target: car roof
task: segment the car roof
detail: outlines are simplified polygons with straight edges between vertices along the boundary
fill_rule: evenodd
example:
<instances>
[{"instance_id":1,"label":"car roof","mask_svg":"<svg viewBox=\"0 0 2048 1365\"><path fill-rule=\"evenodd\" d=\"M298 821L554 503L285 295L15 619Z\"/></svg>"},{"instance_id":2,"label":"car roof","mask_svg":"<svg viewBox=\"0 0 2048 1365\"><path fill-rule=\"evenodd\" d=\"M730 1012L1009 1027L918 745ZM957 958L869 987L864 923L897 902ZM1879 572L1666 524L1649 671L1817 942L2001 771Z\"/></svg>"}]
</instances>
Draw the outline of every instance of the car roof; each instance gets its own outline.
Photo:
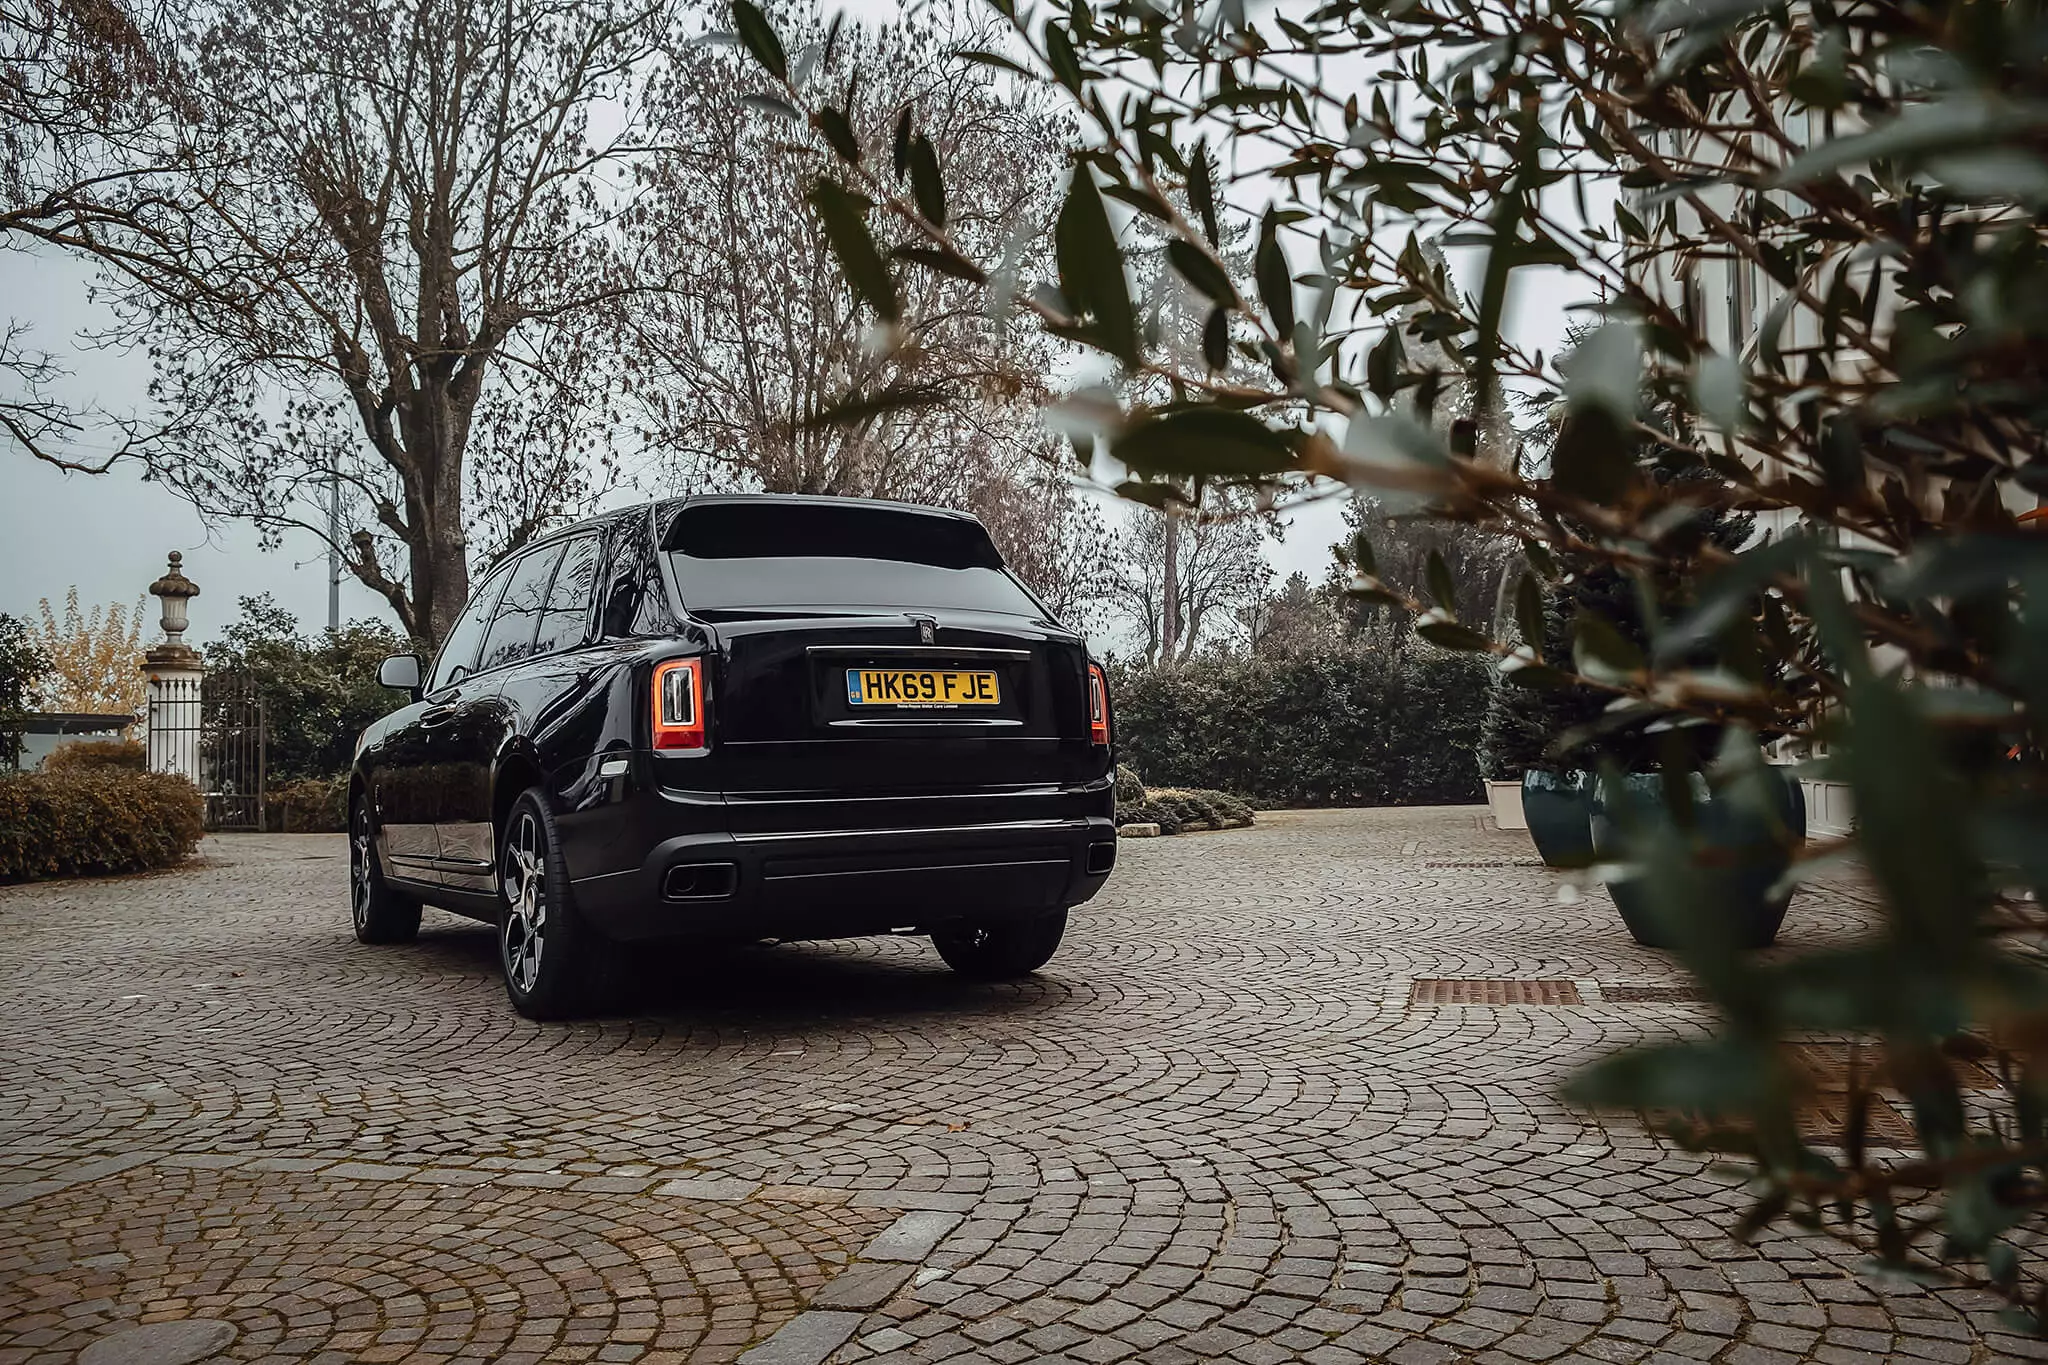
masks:
<instances>
[{"instance_id":1,"label":"car roof","mask_svg":"<svg viewBox=\"0 0 2048 1365\"><path fill-rule=\"evenodd\" d=\"M888 509L980 524L973 515L954 509L892 500L803 494L746 492L697 494L654 500L602 512L540 535L493 563L492 570L510 558L578 533L598 529L624 519L651 514L658 527L684 509L703 506L773 503L780 504Z\"/></svg>"},{"instance_id":2,"label":"car roof","mask_svg":"<svg viewBox=\"0 0 2048 1365\"><path fill-rule=\"evenodd\" d=\"M970 514L949 508L892 500L824 495L755 492L737 493L695 494L653 503L657 513L678 511L696 506L774 503L788 505L877 508L924 514L964 521L977 521Z\"/></svg>"}]
</instances>

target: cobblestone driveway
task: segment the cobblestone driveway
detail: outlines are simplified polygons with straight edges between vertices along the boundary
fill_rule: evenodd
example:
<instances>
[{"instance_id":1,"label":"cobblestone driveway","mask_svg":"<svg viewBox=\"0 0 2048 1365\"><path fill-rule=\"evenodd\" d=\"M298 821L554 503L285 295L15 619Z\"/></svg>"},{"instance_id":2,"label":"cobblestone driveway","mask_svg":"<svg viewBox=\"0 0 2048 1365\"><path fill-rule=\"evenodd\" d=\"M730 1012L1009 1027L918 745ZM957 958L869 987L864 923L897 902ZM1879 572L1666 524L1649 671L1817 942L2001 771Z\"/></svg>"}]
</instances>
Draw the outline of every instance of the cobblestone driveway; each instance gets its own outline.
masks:
<instances>
[{"instance_id":1,"label":"cobblestone driveway","mask_svg":"<svg viewBox=\"0 0 2048 1365\"><path fill-rule=\"evenodd\" d=\"M915 940L753 949L709 960L656 959L625 1016L569 1028L526 1024L503 1001L488 931L433 914L416 947L364 949L349 938L340 838L216 839L203 867L165 876L0 892L0 1360L65 1360L90 1340L139 1321L206 1316L235 1324L234 1359L401 1360L871 1360L1289 1361L1986 1360L2027 1351L1969 1297L1872 1290L1829 1244L1780 1239L1741 1249L1719 1238L1741 1193L1629 1127L1574 1116L1550 1096L1574 1058L1630 1040L1698 1027L1696 1006L1605 998L1602 989L1672 983L1663 959L1630 947L1604 895L1564 905L1522 836L1486 832L1473 808L1272 815L1258 829L1125 845L1123 865L1042 978L1008 988L963 984ZM1419 978L1543 979L1573 983L1579 1004L1411 1004ZM1853 934L1865 911L1840 887L1796 902L1787 935L1805 941Z\"/></svg>"}]
</instances>

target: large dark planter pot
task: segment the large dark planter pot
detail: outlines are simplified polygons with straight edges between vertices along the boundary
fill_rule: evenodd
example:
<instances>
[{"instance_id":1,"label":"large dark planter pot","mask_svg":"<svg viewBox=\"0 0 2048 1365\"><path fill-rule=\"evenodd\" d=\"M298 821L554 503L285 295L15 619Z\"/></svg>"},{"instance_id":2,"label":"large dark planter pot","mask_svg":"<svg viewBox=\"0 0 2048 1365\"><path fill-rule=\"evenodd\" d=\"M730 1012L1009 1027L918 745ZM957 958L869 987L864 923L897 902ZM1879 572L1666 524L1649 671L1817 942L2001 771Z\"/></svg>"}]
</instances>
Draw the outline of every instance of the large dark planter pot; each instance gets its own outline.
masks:
<instances>
[{"instance_id":1,"label":"large dark planter pot","mask_svg":"<svg viewBox=\"0 0 2048 1365\"><path fill-rule=\"evenodd\" d=\"M1585 868L1595 861L1595 851L1590 828L1593 781L1588 773L1576 771L1559 774L1529 770L1522 778L1522 801L1529 832L1546 865L1556 868Z\"/></svg>"},{"instance_id":2,"label":"large dark planter pot","mask_svg":"<svg viewBox=\"0 0 2048 1365\"><path fill-rule=\"evenodd\" d=\"M1774 768L1780 786L1775 821L1709 794L1703 783L1695 786L1692 841L1697 857L1694 871L1706 903L1719 907L1731 918L1724 926L1737 948L1764 948L1774 943L1793 894L1790 889L1771 895L1805 835L1805 806L1796 780ZM1638 822L1671 822L1660 778L1653 773L1599 780L1590 819L1593 844L1600 861L1614 863L1624 859L1623 827ZM1623 877L1608 882L1608 889L1633 938L1645 947L1677 949L1682 927L1660 914L1644 881Z\"/></svg>"}]
</instances>

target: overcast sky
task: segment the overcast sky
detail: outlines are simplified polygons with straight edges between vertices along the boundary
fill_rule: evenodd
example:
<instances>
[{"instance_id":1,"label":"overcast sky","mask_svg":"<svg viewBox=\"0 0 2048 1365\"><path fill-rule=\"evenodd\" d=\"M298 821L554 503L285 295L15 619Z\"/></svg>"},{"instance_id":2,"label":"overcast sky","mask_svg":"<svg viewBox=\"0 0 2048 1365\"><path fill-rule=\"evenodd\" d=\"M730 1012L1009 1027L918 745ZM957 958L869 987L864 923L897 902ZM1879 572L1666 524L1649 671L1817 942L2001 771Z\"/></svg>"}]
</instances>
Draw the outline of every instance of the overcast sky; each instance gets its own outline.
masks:
<instances>
[{"instance_id":1,"label":"overcast sky","mask_svg":"<svg viewBox=\"0 0 2048 1365\"><path fill-rule=\"evenodd\" d=\"M42 597L61 605L65 591L75 584L84 603L133 602L163 570L170 549L183 552L185 572L203 588L193 606L191 639L203 643L237 615L236 598L268 592L310 631L325 623L328 610L326 552L308 536L289 537L279 549L265 551L246 522L205 523L184 500L142 480L136 467L120 467L105 476L67 475L17 452L0 451L0 612L31 615ZM61 355L74 373L57 392L71 401L118 413L144 410L150 367L145 355L82 347L75 338L112 322L111 314L90 298L91 268L42 251L0 251L0 295L6 314L35 327L25 345ZM1553 350L1583 284L1554 271L1521 271L1511 295L1507 329L1519 341ZM1278 579L1298 569L1319 580L1330 564L1329 545L1341 536L1342 499L1328 498L1296 511L1283 538L1265 551ZM393 620L383 599L349 578L342 584L341 617ZM864 18L887 17L892 0L856 0L848 7ZM1466 280L1478 266L1454 250L1452 268Z\"/></svg>"},{"instance_id":2,"label":"overcast sky","mask_svg":"<svg viewBox=\"0 0 2048 1365\"><path fill-rule=\"evenodd\" d=\"M183 499L141 479L139 466L120 466L106 475L67 474L16 452L0 452L0 612L30 616L45 596L61 611L64 593L75 584L83 603L133 602L164 569L169 550L182 551L185 571L203 590L192 610L191 639L204 642L237 615L236 598L269 592L310 630L326 623L327 571L323 547L303 534L273 551L261 550L253 527L231 520L208 526ZM150 366L145 355L84 348L74 336L109 324L111 315L89 297L90 268L43 252L0 252L0 295L10 316L35 326L27 344L61 354L73 373L60 395L117 413L145 408ZM1281 576L1298 568L1319 579L1329 563L1327 546L1342 535L1340 504L1327 502L1303 511L1283 542L1269 545L1268 557ZM382 598L348 578L342 585L342 616L393 620ZM152 634L157 603L149 601Z\"/></svg>"}]
</instances>

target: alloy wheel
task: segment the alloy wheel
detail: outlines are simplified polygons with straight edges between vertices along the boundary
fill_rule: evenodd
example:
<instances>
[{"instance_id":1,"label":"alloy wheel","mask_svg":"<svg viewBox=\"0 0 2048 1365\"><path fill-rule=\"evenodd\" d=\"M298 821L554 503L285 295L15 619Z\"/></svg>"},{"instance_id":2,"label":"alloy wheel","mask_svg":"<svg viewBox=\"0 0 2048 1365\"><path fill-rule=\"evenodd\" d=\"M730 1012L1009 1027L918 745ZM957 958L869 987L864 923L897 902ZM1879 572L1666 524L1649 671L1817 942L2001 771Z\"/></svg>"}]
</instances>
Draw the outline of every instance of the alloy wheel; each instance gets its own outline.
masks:
<instances>
[{"instance_id":1,"label":"alloy wheel","mask_svg":"<svg viewBox=\"0 0 2048 1365\"><path fill-rule=\"evenodd\" d=\"M502 933L504 962L508 980L522 995L533 991L538 981L545 943L547 895L544 836L533 813L522 810L509 835L501 862L501 880L506 908Z\"/></svg>"},{"instance_id":2,"label":"alloy wheel","mask_svg":"<svg viewBox=\"0 0 2048 1365\"><path fill-rule=\"evenodd\" d=\"M369 921L373 891L374 853L371 842L372 837L367 809L360 804L356 807L352 823L350 842L350 864L352 917L358 932L365 931Z\"/></svg>"}]
</instances>

